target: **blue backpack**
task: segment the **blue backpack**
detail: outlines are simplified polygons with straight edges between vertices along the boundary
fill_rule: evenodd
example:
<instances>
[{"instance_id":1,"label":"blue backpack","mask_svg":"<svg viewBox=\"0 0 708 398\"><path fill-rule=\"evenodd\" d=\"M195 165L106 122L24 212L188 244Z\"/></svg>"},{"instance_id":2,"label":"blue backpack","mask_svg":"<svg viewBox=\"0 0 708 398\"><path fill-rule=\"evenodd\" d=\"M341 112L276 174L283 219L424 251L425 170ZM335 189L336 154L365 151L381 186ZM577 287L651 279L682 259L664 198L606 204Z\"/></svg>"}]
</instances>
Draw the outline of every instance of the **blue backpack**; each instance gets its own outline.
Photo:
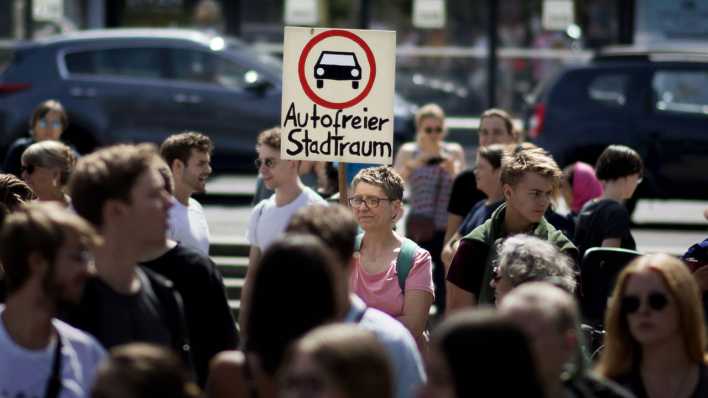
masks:
<instances>
[{"instance_id":1,"label":"blue backpack","mask_svg":"<svg viewBox=\"0 0 708 398\"><path fill-rule=\"evenodd\" d=\"M399 286L405 295L405 283L408 275L413 265L413 258L419 246L413 241L405 237L396 260L396 271L397 273ZM355 247L355 251L359 253L363 237L363 233L356 235Z\"/></svg>"}]
</instances>

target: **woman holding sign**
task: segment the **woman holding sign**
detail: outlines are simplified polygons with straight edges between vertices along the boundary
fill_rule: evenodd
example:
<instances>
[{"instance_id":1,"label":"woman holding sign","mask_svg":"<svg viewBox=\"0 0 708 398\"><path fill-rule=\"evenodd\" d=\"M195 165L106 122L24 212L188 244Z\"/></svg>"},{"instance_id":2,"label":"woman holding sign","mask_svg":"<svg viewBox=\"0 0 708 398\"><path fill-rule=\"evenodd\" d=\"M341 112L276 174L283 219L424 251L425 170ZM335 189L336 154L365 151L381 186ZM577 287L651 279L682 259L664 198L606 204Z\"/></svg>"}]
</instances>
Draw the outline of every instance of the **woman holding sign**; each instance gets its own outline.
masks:
<instances>
[{"instance_id":1,"label":"woman holding sign","mask_svg":"<svg viewBox=\"0 0 708 398\"><path fill-rule=\"evenodd\" d=\"M435 265L434 274L437 313L444 312L445 295L444 291L445 281L445 272L440 257L447 224L447 207L454 178L464 167L465 160L463 148L458 144L444 141L447 131L445 127L445 116L443 110L436 104L427 104L420 108L415 115L417 133L416 141L404 144L397 154L394 167L407 183L410 190L410 213L406 221L406 235L431 253Z\"/></svg>"}]
</instances>

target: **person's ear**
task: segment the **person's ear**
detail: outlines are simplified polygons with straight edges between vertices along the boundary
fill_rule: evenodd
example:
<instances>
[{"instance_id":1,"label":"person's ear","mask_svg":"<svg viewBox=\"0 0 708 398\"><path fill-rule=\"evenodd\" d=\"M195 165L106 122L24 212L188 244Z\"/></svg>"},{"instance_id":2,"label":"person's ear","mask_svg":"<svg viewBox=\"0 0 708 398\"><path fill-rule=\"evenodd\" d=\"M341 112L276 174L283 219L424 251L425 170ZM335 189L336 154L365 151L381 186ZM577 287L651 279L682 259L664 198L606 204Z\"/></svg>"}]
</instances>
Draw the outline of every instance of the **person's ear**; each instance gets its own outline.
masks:
<instances>
[{"instance_id":1,"label":"person's ear","mask_svg":"<svg viewBox=\"0 0 708 398\"><path fill-rule=\"evenodd\" d=\"M61 171L57 169L53 169L51 172L52 182L55 187L59 186L60 184L61 175Z\"/></svg>"},{"instance_id":2,"label":"person's ear","mask_svg":"<svg viewBox=\"0 0 708 398\"><path fill-rule=\"evenodd\" d=\"M170 165L172 172L175 176L179 175L181 176L186 166L180 159L174 159Z\"/></svg>"},{"instance_id":3,"label":"person's ear","mask_svg":"<svg viewBox=\"0 0 708 398\"><path fill-rule=\"evenodd\" d=\"M27 262L28 266L31 272L30 275L42 275L46 272L47 262L45 258L36 252L33 252L28 255Z\"/></svg>"},{"instance_id":4,"label":"person's ear","mask_svg":"<svg viewBox=\"0 0 708 398\"><path fill-rule=\"evenodd\" d=\"M509 201L513 195L513 188L511 185L507 184L503 184L503 191L504 197L506 201Z\"/></svg>"},{"instance_id":5,"label":"person's ear","mask_svg":"<svg viewBox=\"0 0 708 398\"><path fill-rule=\"evenodd\" d=\"M392 222L394 223L398 222L403 215L403 210L402 203L400 200L396 200L392 202L393 208L393 213Z\"/></svg>"},{"instance_id":6,"label":"person's ear","mask_svg":"<svg viewBox=\"0 0 708 398\"><path fill-rule=\"evenodd\" d=\"M108 199L104 204L102 210L102 215L103 225L108 225L112 224L112 220L122 217L126 212L126 205L123 201L116 199Z\"/></svg>"}]
</instances>

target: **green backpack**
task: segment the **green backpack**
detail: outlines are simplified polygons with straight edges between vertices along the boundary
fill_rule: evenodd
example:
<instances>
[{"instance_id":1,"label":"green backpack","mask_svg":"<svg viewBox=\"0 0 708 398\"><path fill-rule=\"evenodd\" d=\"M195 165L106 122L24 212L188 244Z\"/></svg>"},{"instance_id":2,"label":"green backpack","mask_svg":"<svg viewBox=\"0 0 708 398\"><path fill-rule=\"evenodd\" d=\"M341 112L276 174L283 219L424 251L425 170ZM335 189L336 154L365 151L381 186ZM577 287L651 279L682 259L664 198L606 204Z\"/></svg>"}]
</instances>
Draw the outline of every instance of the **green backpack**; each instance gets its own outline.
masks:
<instances>
[{"instance_id":1,"label":"green backpack","mask_svg":"<svg viewBox=\"0 0 708 398\"><path fill-rule=\"evenodd\" d=\"M399 286L405 295L405 283L408 275L413 265L413 260L415 253L418 249L419 246L413 241L405 237L396 261L396 271L397 273ZM363 237L363 233L356 236L355 247L355 251L359 253Z\"/></svg>"}]
</instances>

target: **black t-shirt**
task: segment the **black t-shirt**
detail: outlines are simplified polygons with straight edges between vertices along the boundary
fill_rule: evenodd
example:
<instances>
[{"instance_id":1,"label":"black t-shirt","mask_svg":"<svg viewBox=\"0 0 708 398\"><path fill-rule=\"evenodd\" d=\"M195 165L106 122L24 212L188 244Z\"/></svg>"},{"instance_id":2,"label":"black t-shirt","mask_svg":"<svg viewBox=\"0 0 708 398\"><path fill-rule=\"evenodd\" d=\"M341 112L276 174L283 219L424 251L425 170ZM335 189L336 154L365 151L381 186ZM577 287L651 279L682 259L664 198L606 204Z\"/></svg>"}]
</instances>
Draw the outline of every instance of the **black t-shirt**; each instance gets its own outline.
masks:
<instances>
[{"instance_id":1,"label":"black t-shirt","mask_svg":"<svg viewBox=\"0 0 708 398\"><path fill-rule=\"evenodd\" d=\"M107 349L119 345L132 342L148 342L170 347L174 345L173 338L165 316L163 306L144 272L138 268L136 271L140 280L141 287L138 293L127 295L116 292L100 278L93 278L88 281L86 288L92 290L91 298L100 309L93 314L98 317L93 320L92 330L87 330Z\"/></svg>"},{"instance_id":2,"label":"black t-shirt","mask_svg":"<svg viewBox=\"0 0 708 398\"><path fill-rule=\"evenodd\" d=\"M601 199L588 202L581 210L578 216L575 231L575 242L580 252L581 261L586 250L593 247L600 247L603 240L610 238L616 238L621 239L621 248L636 250L636 244L630 230L630 217L626 208L620 203L611 199Z\"/></svg>"},{"instance_id":3,"label":"black t-shirt","mask_svg":"<svg viewBox=\"0 0 708 398\"><path fill-rule=\"evenodd\" d=\"M633 393L636 398L648 398L648 396L639 370L636 366L631 372L615 379L616 382ZM703 398L708 397L708 366L705 364L699 364L699 377L696 385L689 398Z\"/></svg>"},{"instance_id":4,"label":"black t-shirt","mask_svg":"<svg viewBox=\"0 0 708 398\"><path fill-rule=\"evenodd\" d=\"M584 375L564 382L564 386L568 397L587 398L634 398L633 394L613 381L601 378L587 371Z\"/></svg>"},{"instance_id":5,"label":"black t-shirt","mask_svg":"<svg viewBox=\"0 0 708 398\"><path fill-rule=\"evenodd\" d=\"M3 173L12 174L21 179L21 157L24 151L31 145L37 141L30 137L21 137L12 143L8 150L3 163Z\"/></svg>"},{"instance_id":6,"label":"black t-shirt","mask_svg":"<svg viewBox=\"0 0 708 398\"><path fill-rule=\"evenodd\" d=\"M458 230L461 236L465 236L473 230L485 222L503 201L499 201L487 204L485 199L484 199L477 202L466 216L463 221Z\"/></svg>"},{"instance_id":7,"label":"black t-shirt","mask_svg":"<svg viewBox=\"0 0 708 398\"><path fill-rule=\"evenodd\" d=\"M228 303L222 277L209 257L203 255L185 246L178 244L160 257L141 265L171 280L176 290L182 296L185 318L190 335L192 355L199 383L204 386L208 373L209 361L220 351L236 349L238 345L238 334L233 316Z\"/></svg>"},{"instance_id":8,"label":"black t-shirt","mask_svg":"<svg viewBox=\"0 0 708 398\"><path fill-rule=\"evenodd\" d=\"M486 199L486 195L477 189L475 176L472 169L461 172L455 179L452 188L448 205L448 213L454 214L464 218L470 211L476 203L483 199Z\"/></svg>"}]
</instances>

